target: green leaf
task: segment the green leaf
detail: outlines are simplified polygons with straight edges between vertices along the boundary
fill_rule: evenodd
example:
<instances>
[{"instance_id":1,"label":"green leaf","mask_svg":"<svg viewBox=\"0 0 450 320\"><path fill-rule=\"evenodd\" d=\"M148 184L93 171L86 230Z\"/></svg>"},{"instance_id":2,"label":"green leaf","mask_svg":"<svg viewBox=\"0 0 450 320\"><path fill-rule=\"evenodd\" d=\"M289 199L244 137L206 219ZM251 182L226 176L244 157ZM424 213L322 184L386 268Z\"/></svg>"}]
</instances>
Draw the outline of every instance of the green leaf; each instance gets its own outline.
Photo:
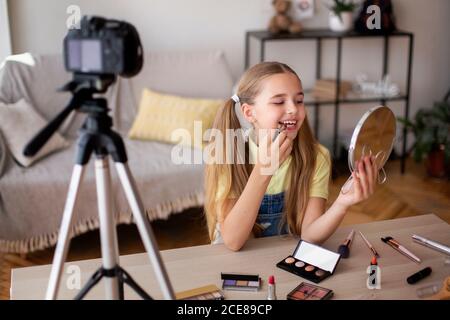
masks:
<instances>
[{"instance_id":1,"label":"green leaf","mask_svg":"<svg viewBox=\"0 0 450 320\"><path fill-rule=\"evenodd\" d=\"M356 8L356 4L352 1L345 2L347 1L334 0L334 4L330 6L325 4L326 7L337 15L342 22L342 18L341 13L344 12L351 12Z\"/></svg>"},{"instance_id":2,"label":"green leaf","mask_svg":"<svg viewBox=\"0 0 450 320\"><path fill-rule=\"evenodd\" d=\"M415 127L415 124L408 119L403 118L401 117L397 117L397 121L404 125L405 126L409 129L411 129Z\"/></svg>"},{"instance_id":3,"label":"green leaf","mask_svg":"<svg viewBox=\"0 0 450 320\"><path fill-rule=\"evenodd\" d=\"M442 124L438 126L436 132L436 138L439 144L445 144L450 141L450 132L448 126L442 125Z\"/></svg>"},{"instance_id":4,"label":"green leaf","mask_svg":"<svg viewBox=\"0 0 450 320\"><path fill-rule=\"evenodd\" d=\"M437 145L444 145L445 149L446 161L450 161L450 103L446 101L439 102L435 102L431 108L422 108L417 111L412 121L406 119L402 117L397 117L397 121L405 126L406 128L414 133L416 141L412 148L413 152L413 158L417 161L422 161Z\"/></svg>"},{"instance_id":5,"label":"green leaf","mask_svg":"<svg viewBox=\"0 0 450 320\"><path fill-rule=\"evenodd\" d=\"M450 165L450 142L448 142L445 146L445 151L444 149L445 155L445 161L447 165Z\"/></svg>"},{"instance_id":6,"label":"green leaf","mask_svg":"<svg viewBox=\"0 0 450 320\"><path fill-rule=\"evenodd\" d=\"M420 145L416 144L416 146L413 153L413 159L417 162L421 162L423 157L423 153L421 149Z\"/></svg>"},{"instance_id":7,"label":"green leaf","mask_svg":"<svg viewBox=\"0 0 450 320\"><path fill-rule=\"evenodd\" d=\"M434 128L430 127L429 127L424 130L422 135L421 138L422 143L427 144L432 144L434 143L436 139L435 138L435 132Z\"/></svg>"}]
</instances>

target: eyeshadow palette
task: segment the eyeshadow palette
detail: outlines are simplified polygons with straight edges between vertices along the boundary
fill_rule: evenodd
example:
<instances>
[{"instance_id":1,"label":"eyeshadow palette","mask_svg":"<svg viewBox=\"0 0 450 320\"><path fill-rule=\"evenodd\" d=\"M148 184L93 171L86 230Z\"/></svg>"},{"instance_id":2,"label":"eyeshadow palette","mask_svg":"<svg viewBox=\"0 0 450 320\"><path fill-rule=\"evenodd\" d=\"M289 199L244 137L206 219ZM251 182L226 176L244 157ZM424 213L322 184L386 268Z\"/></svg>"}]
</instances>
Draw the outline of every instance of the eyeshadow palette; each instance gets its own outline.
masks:
<instances>
[{"instance_id":1,"label":"eyeshadow palette","mask_svg":"<svg viewBox=\"0 0 450 320\"><path fill-rule=\"evenodd\" d=\"M223 300L224 296L220 289L217 286L213 285L209 285L202 287L193 289L177 293L176 295L176 299L179 300Z\"/></svg>"},{"instance_id":2,"label":"eyeshadow palette","mask_svg":"<svg viewBox=\"0 0 450 320\"><path fill-rule=\"evenodd\" d=\"M225 290L249 291L259 291L261 284L261 278L257 275L240 274L230 273L221 273L221 279L223 280L222 287Z\"/></svg>"},{"instance_id":3,"label":"eyeshadow palette","mask_svg":"<svg viewBox=\"0 0 450 320\"><path fill-rule=\"evenodd\" d=\"M333 291L329 289L324 288L308 283L303 282L293 290L287 295L287 300L323 300L330 299L333 295Z\"/></svg>"},{"instance_id":4,"label":"eyeshadow palette","mask_svg":"<svg viewBox=\"0 0 450 320\"><path fill-rule=\"evenodd\" d=\"M340 255L339 254L302 240L300 240L295 250L293 255L289 256L278 263L276 266L282 269L297 275L313 282L318 283L331 275L334 271L340 259Z\"/></svg>"}]
</instances>

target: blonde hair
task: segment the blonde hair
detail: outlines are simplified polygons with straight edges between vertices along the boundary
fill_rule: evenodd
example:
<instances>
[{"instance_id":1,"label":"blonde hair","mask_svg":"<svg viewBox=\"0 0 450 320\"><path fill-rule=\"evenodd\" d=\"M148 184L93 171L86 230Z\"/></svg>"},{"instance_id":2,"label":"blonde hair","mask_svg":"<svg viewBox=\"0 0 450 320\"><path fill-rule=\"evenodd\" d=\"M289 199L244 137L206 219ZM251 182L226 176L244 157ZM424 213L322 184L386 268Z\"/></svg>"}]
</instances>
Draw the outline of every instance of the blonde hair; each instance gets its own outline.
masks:
<instances>
[{"instance_id":1,"label":"blonde hair","mask_svg":"<svg viewBox=\"0 0 450 320\"><path fill-rule=\"evenodd\" d=\"M247 183L252 167L248 160L248 152L245 152L245 164L238 164L237 157L242 157L235 141L230 141L226 133L227 129L237 130L241 127L234 108L234 101L230 98L217 112L213 128L220 130L223 136L223 150L227 150L230 143L234 146L232 152L235 161L231 164L207 164L205 171L205 213L210 237L213 241L217 221L223 219L223 206L226 199L232 194L237 195L241 194ZM301 234L301 227L309 196L310 185L315 167L318 144L313 135L306 117L293 143L292 158L290 168L290 183L285 195L284 212L282 221L288 225L289 232L299 235ZM241 103L254 104L254 100L260 92L262 81L272 75L284 73L292 73L300 80L297 74L286 64L275 62L265 62L255 65L247 70L239 81L237 93ZM224 191L217 199L218 185L219 178L224 185ZM255 224L253 231L256 237L259 233L260 228ZM248 151L248 146L244 149Z\"/></svg>"}]
</instances>

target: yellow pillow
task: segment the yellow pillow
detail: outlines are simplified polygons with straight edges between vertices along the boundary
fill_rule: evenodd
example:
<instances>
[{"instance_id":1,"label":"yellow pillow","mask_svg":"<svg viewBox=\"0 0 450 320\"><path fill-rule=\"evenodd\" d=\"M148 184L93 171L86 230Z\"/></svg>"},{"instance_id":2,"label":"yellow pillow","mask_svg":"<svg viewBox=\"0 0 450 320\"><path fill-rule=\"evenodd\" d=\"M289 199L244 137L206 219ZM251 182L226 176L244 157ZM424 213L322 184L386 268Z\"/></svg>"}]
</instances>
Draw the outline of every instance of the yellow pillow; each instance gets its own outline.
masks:
<instances>
[{"instance_id":1,"label":"yellow pillow","mask_svg":"<svg viewBox=\"0 0 450 320\"><path fill-rule=\"evenodd\" d=\"M155 140L169 143L180 144L199 147L204 147L201 141L194 143L194 121L201 121L201 125L202 131L197 130L197 135L202 134L196 139L202 139L204 131L212 127L214 119L218 109L224 102L223 100L199 99L182 97L158 93L144 88L137 116L128 134L130 139L147 140ZM180 139L180 134L189 134L189 139ZM176 129L182 129L181 131Z\"/></svg>"}]
</instances>

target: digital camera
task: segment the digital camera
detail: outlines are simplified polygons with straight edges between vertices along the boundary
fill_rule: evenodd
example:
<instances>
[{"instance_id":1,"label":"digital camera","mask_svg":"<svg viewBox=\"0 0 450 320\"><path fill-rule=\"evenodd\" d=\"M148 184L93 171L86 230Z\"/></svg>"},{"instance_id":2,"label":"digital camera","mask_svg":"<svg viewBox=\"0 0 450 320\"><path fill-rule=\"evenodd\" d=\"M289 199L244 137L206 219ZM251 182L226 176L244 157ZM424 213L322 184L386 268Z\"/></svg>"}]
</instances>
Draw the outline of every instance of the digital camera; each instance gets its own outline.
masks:
<instances>
[{"instance_id":1,"label":"digital camera","mask_svg":"<svg viewBox=\"0 0 450 320\"><path fill-rule=\"evenodd\" d=\"M119 75L123 77L132 77L139 73L143 64L143 50L138 33L134 26L124 21L110 20L96 16L84 16L81 21L79 29L70 29L64 40L64 58L65 68L69 71L79 74L98 75Z\"/></svg>"}]
</instances>

